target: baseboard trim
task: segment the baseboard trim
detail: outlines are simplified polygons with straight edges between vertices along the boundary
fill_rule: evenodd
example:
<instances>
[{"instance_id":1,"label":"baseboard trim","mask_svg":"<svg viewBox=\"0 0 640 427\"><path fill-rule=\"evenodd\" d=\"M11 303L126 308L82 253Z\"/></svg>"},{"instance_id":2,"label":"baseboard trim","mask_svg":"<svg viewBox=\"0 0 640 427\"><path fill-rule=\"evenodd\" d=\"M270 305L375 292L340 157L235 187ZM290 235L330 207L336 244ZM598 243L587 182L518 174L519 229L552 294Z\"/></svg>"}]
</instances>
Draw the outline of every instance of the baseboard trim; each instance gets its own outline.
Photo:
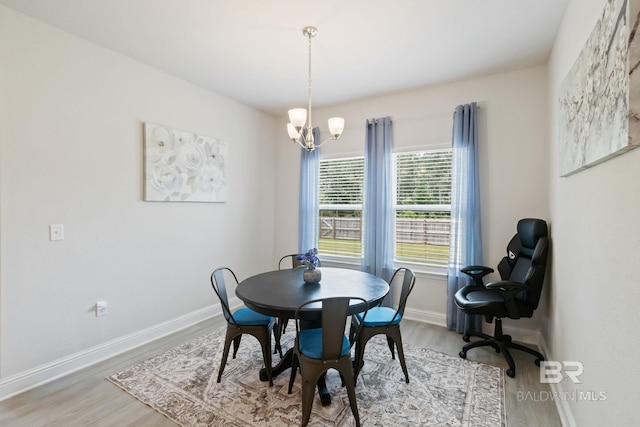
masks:
<instances>
[{"instance_id":1,"label":"baseboard trim","mask_svg":"<svg viewBox=\"0 0 640 427\"><path fill-rule=\"evenodd\" d=\"M93 347L21 373L0 380L0 401L45 384L84 368L168 335L220 314L221 310L220 305L213 305L153 326Z\"/></svg>"},{"instance_id":2,"label":"baseboard trim","mask_svg":"<svg viewBox=\"0 0 640 427\"><path fill-rule=\"evenodd\" d=\"M409 308L405 308L404 317L408 319L417 321L436 325L446 327L446 314L432 311L418 310Z\"/></svg>"},{"instance_id":3,"label":"baseboard trim","mask_svg":"<svg viewBox=\"0 0 640 427\"><path fill-rule=\"evenodd\" d=\"M567 399L554 399L559 416L563 427L578 427L568 401ZM561 383L550 383L551 393L556 396L564 396L567 392L563 388ZM539 345L543 354L544 354L546 360L556 360L552 355L543 337L542 339L541 337Z\"/></svg>"},{"instance_id":4,"label":"baseboard trim","mask_svg":"<svg viewBox=\"0 0 640 427\"><path fill-rule=\"evenodd\" d=\"M404 317L408 319L440 326L446 327L446 316L444 313L406 308L405 311ZM514 341L532 345L540 346L541 339L541 335L539 331L523 328L509 326L503 328L504 333L511 335ZM485 322L483 325L483 332L489 334L493 334L493 324L489 324Z\"/></svg>"},{"instance_id":5,"label":"baseboard trim","mask_svg":"<svg viewBox=\"0 0 640 427\"><path fill-rule=\"evenodd\" d=\"M99 345L24 372L0 380L0 401L45 384L84 368L186 328L205 320L221 314L220 306L216 304L204 308ZM406 308L404 316L408 319L440 326L446 327L446 314L438 312ZM521 328L505 328L505 333L511 334L516 341L538 345L544 349L543 353L548 354L542 344L542 340L539 332ZM573 427L575 423L571 424L572 416L569 409L558 407L562 419L563 411L568 411L567 424L562 424ZM234 297L229 300L232 311L243 304L240 300Z\"/></svg>"}]
</instances>

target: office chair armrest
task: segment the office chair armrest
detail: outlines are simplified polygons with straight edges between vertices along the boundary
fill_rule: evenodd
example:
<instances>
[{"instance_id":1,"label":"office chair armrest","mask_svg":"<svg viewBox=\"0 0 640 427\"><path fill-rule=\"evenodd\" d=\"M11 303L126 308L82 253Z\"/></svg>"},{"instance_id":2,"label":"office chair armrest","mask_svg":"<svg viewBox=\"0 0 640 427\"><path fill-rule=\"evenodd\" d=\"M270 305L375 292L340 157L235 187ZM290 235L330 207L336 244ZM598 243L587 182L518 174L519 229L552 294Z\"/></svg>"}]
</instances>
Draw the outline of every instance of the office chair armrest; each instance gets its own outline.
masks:
<instances>
[{"instance_id":1,"label":"office chair armrest","mask_svg":"<svg viewBox=\"0 0 640 427\"><path fill-rule=\"evenodd\" d=\"M502 290L507 292L512 291L517 291L528 290L528 286L524 285L523 283L511 281L494 281L496 282L491 282L485 285L486 289L497 290Z\"/></svg>"},{"instance_id":2,"label":"office chair armrest","mask_svg":"<svg viewBox=\"0 0 640 427\"><path fill-rule=\"evenodd\" d=\"M504 293L504 300L509 318L515 319L519 319L520 317L515 298L520 293L529 289L530 288L522 283L510 281L497 281L486 284L487 289L500 291Z\"/></svg>"},{"instance_id":3,"label":"office chair armrest","mask_svg":"<svg viewBox=\"0 0 640 427\"><path fill-rule=\"evenodd\" d=\"M482 279L485 276L495 271L494 269L484 266L468 266L461 269L460 271L466 274L472 278L477 286L484 286Z\"/></svg>"}]
</instances>

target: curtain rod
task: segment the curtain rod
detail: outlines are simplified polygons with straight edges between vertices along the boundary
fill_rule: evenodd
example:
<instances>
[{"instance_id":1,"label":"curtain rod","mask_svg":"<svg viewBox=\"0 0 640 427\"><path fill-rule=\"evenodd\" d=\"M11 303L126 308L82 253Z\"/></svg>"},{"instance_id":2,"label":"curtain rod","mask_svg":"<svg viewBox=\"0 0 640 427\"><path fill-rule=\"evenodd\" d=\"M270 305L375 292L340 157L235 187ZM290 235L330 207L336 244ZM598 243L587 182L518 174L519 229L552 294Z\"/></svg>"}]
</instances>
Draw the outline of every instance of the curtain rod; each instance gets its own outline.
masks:
<instances>
[{"instance_id":1,"label":"curtain rod","mask_svg":"<svg viewBox=\"0 0 640 427\"><path fill-rule=\"evenodd\" d=\"M480 110L481 109L480 105L477 104L476 106L477 110ZM455 113L455 109L454 107L454 111Z\"/></svg>"},{"instance_id":2,"label":"curtain rod","mask_svg":"<svg viewBox=\"0 0 640 427\"><path fill-rule=\"evenodd\" d=\"M412 121L430 117L435 117L445 115L449 116L447 115L450 113L441 112L437 113L427 113L414 116L406 117L401 117L395 120L392 116L392 121L397 121L401 122L408 121ZM369 121L376 123L378 119L377 118L373 118L371 119L365 119ZM476 107L479 111L481 109L480 105L476 105ZM455 109L454 107L454 111L455 113Z\"/></svg>"}]
</instances>

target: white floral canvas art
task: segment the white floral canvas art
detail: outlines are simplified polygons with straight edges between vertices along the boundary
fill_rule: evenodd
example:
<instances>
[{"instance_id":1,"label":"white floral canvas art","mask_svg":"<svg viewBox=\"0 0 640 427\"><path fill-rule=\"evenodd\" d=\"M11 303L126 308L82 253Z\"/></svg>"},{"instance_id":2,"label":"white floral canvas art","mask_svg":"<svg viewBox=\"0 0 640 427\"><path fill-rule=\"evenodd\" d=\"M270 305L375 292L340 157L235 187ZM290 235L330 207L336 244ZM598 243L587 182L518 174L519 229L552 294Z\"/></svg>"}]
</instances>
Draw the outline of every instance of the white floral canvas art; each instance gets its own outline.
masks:
<instances>
[{"instance_id":1,"label":"white floral canvas art","mask_svg":"<svg viewBox=\"0 0 640 427\"><path fill-rule=\"evenodd\" d=\"M144 151L145 155L144 190L145 201L211 202L226 202L228 192L228 144L218 139L147 122L144 126Z\"/></svg>"}]
</instances>

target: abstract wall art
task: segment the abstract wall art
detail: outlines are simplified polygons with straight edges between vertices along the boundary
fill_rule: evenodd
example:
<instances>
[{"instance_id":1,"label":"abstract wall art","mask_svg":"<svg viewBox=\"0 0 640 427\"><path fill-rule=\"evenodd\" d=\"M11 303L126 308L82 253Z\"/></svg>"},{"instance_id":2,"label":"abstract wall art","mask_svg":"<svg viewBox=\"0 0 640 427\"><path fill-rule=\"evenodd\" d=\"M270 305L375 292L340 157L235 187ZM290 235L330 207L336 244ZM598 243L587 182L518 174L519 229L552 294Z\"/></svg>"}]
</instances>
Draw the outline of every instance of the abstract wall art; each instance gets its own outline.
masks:
<instances>
[{"instance_id":1,"label":"abstract wall art","mask_svg":"<svg viewBox=\"0 0 640 427\"><path fill-rule=\"evenodd\" d=\"M629 143L635 146L640 145L640 0L629 0L629 11L630 21L629 50L628 54L629 80L630 89L629 96Z\"/></svg>"},{"instance_id":2,"label":"abstract wall art","mask_svg":"<svg viewBox=\"0 0 640 427\"><path fill-rule=\"evenodd\" d=\"M223 202L227 201L228 169L228 143L217 139L148 122L144 124L144 151L145 157L144 184L144 200L149 201L204 202Z\"/></svg>"},{"instance_id":3,"label":"abstract wall art","mask_svg":"<svg viewBox=\"0 0 640 427\"><path fill-rule=\"evenodd\" d=\"M560 176L568 176L640 145L640 80L638 66L640 55L637 38L640 0L609 0L586 43L562 84L559 102Z\"/></svg>"}]
</instances>

